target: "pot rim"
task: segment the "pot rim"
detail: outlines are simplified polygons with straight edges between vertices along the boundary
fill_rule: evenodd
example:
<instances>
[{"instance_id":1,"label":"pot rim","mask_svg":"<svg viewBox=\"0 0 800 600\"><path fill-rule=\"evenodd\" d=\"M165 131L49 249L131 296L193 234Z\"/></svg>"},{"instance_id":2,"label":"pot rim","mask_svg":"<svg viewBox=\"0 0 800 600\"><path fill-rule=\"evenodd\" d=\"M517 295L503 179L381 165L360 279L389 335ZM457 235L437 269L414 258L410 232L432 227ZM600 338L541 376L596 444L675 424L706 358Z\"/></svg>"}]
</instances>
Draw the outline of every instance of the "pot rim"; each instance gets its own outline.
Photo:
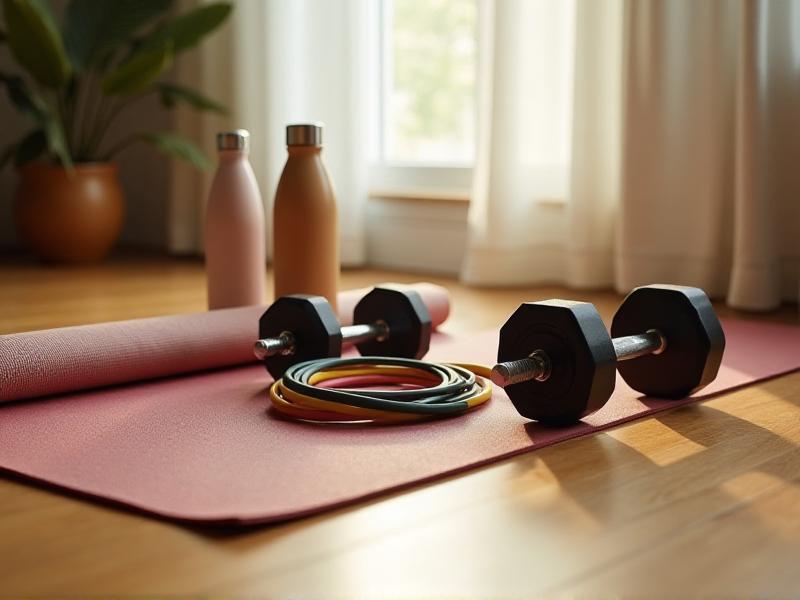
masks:
<instances>
[{"instance_id":1,"label":"pot rim","mask_svg":"<svg viewBox=\"0 0 800 600\"><path fill-rule=\"evenodd\" d=\"M117 163L113 161L103 162L78 162L74 163L72 169L79 174L84 174L118 172L118 167ZM35 161L16 167L19 173L38 171L46 171L62 173L68 172L67 168L61 165Z\"/></svg>"}]
</instances>

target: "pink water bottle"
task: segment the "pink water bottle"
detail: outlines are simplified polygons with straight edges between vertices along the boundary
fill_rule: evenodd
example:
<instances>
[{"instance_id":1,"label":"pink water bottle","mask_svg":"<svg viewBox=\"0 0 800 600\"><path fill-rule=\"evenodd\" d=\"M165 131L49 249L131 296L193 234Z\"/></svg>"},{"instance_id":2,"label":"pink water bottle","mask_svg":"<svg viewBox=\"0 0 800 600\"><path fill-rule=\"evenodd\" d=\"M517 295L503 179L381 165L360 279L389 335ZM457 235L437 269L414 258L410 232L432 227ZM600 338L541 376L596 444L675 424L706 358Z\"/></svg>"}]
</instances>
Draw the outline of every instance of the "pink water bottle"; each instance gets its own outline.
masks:
<instances>
[{"instance_id":1,"label":"pink water bottle","mask_svg":"<svg viewBox=\"0 0 800 600\"><path fill-rule=\"evenodd\" d=\"M208 300L209 309L265 304L266 248L263 205L257 182L248 159L249 133L245 130L218 133L217 144L219 155L219 165L212 184L206 212L205 242Z\"/></svg>"}]
</instances>

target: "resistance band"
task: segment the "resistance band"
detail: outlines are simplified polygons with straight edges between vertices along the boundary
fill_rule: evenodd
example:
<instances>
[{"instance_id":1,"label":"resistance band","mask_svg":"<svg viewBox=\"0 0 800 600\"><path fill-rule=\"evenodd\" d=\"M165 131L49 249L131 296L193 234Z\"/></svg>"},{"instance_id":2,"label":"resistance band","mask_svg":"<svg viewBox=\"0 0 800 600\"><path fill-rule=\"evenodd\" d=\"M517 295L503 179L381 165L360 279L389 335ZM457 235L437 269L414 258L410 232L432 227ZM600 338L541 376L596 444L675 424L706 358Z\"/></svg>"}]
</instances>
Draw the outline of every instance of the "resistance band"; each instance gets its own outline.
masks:
<instances>
[{"instance_id":1,"label":"resistance band","mask_svg":"<svg viewBox=\"0 0 800 600\"><path fill-rule=\"evenodd\" d=\"M384 357L359 357L355 358L330 358L308 361L291 366L271 387L270 396L273 407L282 414L301 420L334 422L371 421L379 423L396 423L462 414L484 403L491 398L492 386L487 380L491 369L482 365L436 363L420 360ZM366 386L388 386L396 386L391 389L365 389Z\"/></svg>"}]
</instances>

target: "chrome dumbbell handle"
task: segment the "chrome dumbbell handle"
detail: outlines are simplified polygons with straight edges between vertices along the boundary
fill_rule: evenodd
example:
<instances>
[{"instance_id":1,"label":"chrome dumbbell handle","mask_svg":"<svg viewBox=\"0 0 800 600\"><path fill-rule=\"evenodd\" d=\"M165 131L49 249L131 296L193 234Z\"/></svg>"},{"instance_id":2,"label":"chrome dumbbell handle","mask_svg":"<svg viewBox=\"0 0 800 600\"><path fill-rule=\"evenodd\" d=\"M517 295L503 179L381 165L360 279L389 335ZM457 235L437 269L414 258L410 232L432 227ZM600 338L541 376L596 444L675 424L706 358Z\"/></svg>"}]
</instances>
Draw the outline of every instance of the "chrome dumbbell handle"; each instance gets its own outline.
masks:
<instances>
[{"instance_id":1,"label":"chrome dumbbell handle","mask_svg":"<svg viewBox=\"0 0 800 600\"><path fill-rule=\"evenodd\" d=\"M632 359L649 354L661 354L666 348L666 339L660 331L652 329L643 334L639 334L621 337L612 339L616 356L618 361L623 361Z\"/></svg>"},{"instance_id":2,"label":"chrome dumbbell handle","mask_svg":"<svg viewBox=\"0 0 800 600\"><path fill-rule=\"evenodd\" d=\"M372 340L383 341L389 337L389 329L388 324L381 320L374 323L368 324L361 324L346 326L342 328L343 344L353 345Z\"/></svg>"},{"instance_id":3,"label":"chrome dumbbell handle","mask_svg":"<svg viewBox=\"0 0 800 600\"><path fill-rule=\"evenodd\" d=\"M543 350L535 350L527 358L499 363L494 366L491 373L491 381L499 386L504 388L510 385L530 380L545 381L549 378L552 368L551 358ZM630 360L648 354L659 354L666 349L666 339L659 331L652 329L644 333L616 338L612 339L615 353L618 361Z\"/></svg>"},{"instance_id":4,"label":"chrome dumbbell handle","mask_svg":"<svg viewBox=\"0 0 800 600\"><path fill-rule=\"evenodd\" d=\"M352 345L371 340L383 341L389 337L389 328L387 323L381 320L370 324L359 324L342 327L342 345ZM270 356L274 356L279 354L290 355L294 353L296 341L292 332L285 331L277 336L257 340L254 344L254 354L258 360L262 360Z\"/></svg>"},{"instance_id":5,"label":"chrome dumbbell handle","mask_svg":"<svg viewBox=\"0 0 800 600\"><path fill-rule=\"evenodd\" d=\"M256 358L262 360L270 356L274 356L279 354L290 355L294 353L295 349L295 339L293 334L287 330L275 337L265 338L257 340L254 344L253 351Z\"/></svg>"},{"instance_id":6,"label":"chrome dumbbell handle","mask_svg":"<svg viewBox=\"0 0 800 600\"><path fill-rule=\"evenodd\" d=\"M535 350L529 357L517 360L500 363L494 366L491 373L491 381L502 388L517 383L534 379L538 381L545 381L549 378L551 370L551 362L549 357L543 350Z\"/></svg>"}]
</instances>

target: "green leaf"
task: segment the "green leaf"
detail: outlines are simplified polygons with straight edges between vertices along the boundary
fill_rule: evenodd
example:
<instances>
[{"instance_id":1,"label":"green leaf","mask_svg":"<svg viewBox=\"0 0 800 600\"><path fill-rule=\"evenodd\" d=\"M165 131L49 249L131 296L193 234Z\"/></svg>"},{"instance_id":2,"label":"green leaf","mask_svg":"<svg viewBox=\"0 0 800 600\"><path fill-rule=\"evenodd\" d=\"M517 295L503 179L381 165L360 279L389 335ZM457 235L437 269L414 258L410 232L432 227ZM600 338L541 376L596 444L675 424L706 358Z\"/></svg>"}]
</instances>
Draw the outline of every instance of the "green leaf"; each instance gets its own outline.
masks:
<instances>
[{"instance_id":1,"label":"green leaf","mask_svg":"<svg viewBox=\"0 0 800 600\"><path fill-rule=\"evenodd\" d=\"M154 132L141 135L143 140L153 145L161 151L169 155L179 158L188 162L197 168L205 170L211 167L211 162L202 151L189 140L179 135L167 132Z\"/></svg>"},{"instance_id":2,"label":"green leaf","mask_svg":"<svg viewBox=\"0 0 800 600\"><path fill-rule=\"evenodd\" d=\"M67 169L72 169L73 163L66 139L66 136L61 122L58 118L52 117L47 119L43 125L44 132L47 140L47 146L49 151L58 158L59 162Z\"/></svg>"},{"instance_id":3,"label":"green leaf","mask_svg":"<svg viewBox=\"0 0 800 600\"><path fill-rule=\"evenodd\" d=\"M154 18L170 10L174 0L71 0L66 8L64 40L67 52L75 69L79 71L97 65L104 56L115 48L125 46L132 35Z\"/></svg>"},{"instance_id":4,"label":"green leaf","mask_svg":"<svg viewBox=\"0 0 800 600\"><path fill-rule=\"evenodd\" d=\"M166 107L171 108L181 101L188 104L194 108L200 110L206 110L216 112L222 114L227 114L227 109L222 105L202 95L198 92L189 88L172 84L164 83L159 83L157 86L162 104Z\"/></svg>"},{"instance_id":5,"label":"green leaf","mask_svg":"<svg viewBox=\"0 0 800 600\"><path fill-rule=\"evenodd\" d=\"M218 2L201 6L169 21L146 38L144 46L150 48L156 47L167 42L171 42L175 53L194 46L205 36L221 25L228 17L232 9L232 4L225 2Z\"/></svg>"},{"instance_id":6,"label":"green leaf","mask_svg":"<svg viewBox=\"0 0 800 600\"><path fill-rule=\"evenodd\" d=\"M5 85L8 96L13 105L21 112L32 118L36 122L40 124L48 118L49 108L44 100L39 97L25 82L21 77L14 75L9 75L4 73L0 73L0 79Z\"/></svg>"},{"instance_id":7,"label":"green leaf","mask_svg":"<svg viewBox=\"0 0 800 600\"><path fill-rule=\"evenodd\" d=\"M62 123L57 111L30 89L20 77L0 73L0 80L5 84L9 98L18 110L32 118L44 133L49 151L67 168L71 168L72 162Z\"/></svg>"},{"instance_id":8,"label":"green leaf","mask_svg":"<svg viewBox=\"0 0 800 600\"><path fill-rule=\"evenodd\" d=\"M29 72L37 82L46 87L57 88L66 83L70 76L70 68L60 35L44 3L31 0L2 0L8 32L8 43L14 56L21 66Z\"/></svg>"},{"instance_id":9,"label":"green leaf","mask_svg":"<svg viewBox=\"0 0 800 600\"><path fill-rule=\"evenodd\" d=\"M16 166L20 166L32 161L42 155L48 147L47 139L45 133L41 130L34 130L24 137L16 146L16 151L14 155L14 162Z\"/></svg>"},{"instance_id":10,"label":"green leaf","mask_svg":"<svg viewBox=\"0 0 800 600\"><path fill-rule=\"evenodd\" d=\"M173 55L169 44L159 48L153 49L142 49L105 77L102 84L103 92L107 94L131 94L142 90L154 82L157 77L165 70L170 63Z\"/></svg>"},{"instance_id":11,"label":"green leaf","mask_svg":"<svg viewBox=\"0 0 800 600\"><path fill-rule=\"evenodd\" d=\"M28 0L36 9L45 21L48 27L54 30L59 30L52 10L51 0Z\"/></svg>"}]
</instances>

